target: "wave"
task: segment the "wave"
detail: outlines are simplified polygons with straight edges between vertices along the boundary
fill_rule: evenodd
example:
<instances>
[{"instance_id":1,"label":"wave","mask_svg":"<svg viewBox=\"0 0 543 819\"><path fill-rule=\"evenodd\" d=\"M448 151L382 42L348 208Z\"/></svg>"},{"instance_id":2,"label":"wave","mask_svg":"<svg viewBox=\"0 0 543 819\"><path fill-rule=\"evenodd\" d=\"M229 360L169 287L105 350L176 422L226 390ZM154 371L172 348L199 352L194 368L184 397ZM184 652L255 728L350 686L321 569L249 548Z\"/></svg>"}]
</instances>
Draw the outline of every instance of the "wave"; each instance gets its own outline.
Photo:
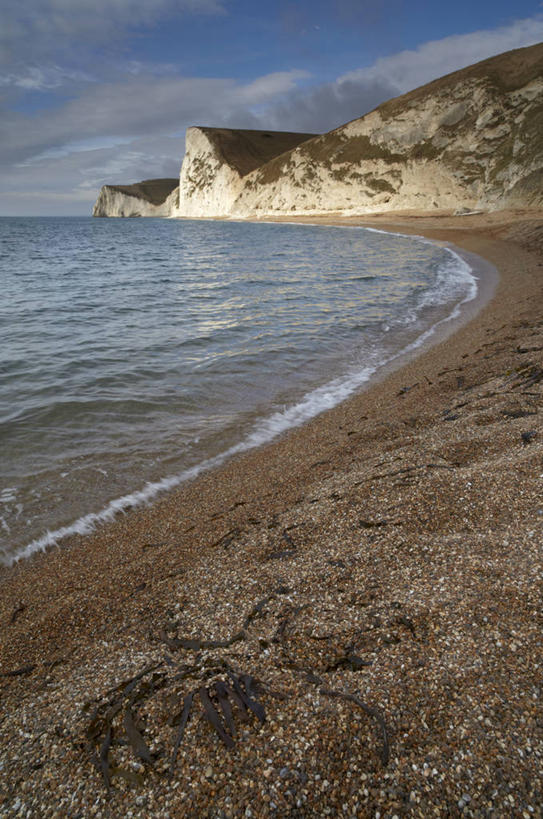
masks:
<instances>
[{"instance_id":1,"label":"wave","mask_svg":"<svg viewBox=\"0 0 543 819\"><path fill-rule=\"evenodd\" d=\"M447 303L447 285L453 277L456 285L461 284L467 289L466 295L456 303L450 313L437 321L400 350L360 367L353 367L349 372L309 392L296 404L275 412L257 422L246 438L218 455L207 459L181 472L147 484L141 489L113 500L100 510L83 516L69 525L47 532L12 555L4 551L0 558L0 562L9 566L38 552L42 552L71 536L91 534L98 525L112 521L117 515L135 507L148 504L160 494L169 491L207 471L221 465L229 458L270 442L288 430L300 426L325 411L333 408L345 400L370 380L377 371L418 349L436 334L442 325L458 318L464 305L476 298L478 291L477 278L468 262L457 252L449 247L444 247L450 257L450 261L439 269L435 286L425 294L419 307ZM423 237L406 237L433 244ZM386 232L371 228L363 228L379 233Z\"/></svg>"}]
</instances>

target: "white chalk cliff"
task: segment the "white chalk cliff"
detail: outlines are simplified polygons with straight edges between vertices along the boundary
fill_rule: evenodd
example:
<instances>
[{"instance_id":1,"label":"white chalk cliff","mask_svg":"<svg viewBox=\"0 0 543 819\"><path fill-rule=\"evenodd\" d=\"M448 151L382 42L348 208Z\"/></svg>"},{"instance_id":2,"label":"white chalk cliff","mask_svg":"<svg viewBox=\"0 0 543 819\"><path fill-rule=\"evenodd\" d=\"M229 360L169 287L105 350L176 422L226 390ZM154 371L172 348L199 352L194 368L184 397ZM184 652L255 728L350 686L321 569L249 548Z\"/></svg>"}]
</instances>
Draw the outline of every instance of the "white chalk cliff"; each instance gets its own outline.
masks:
<instances>
[{"instance_id":1,"label":"white chalk cliff","mask_svg":"<svg viewBox=\"0 0 543 819\"><path fill-rule=\"evenodd\" d=\"M179 205L172 215L185 217L222 216L230 214L237 198L243 189L246 176L269 161L315 136L314 134L198 127L190 127L186 134L186 153L181 167L179 187L180 192Z\"/></svg>"},{"instance_id":2,"label":"white chalk cliff","mask_svg":"<svg viewBox=\"0 0 543 819\"><path fill-rule=\"evenodd\" d=\"M180 174L178 197L171 196L169 215L184 217L235 217L317 214L361 214L396 210L453 211L463 209L539 208L543 206L543 44L506 53L461 70L383 104L371 112L324 135L299 134L192 127L187 130L186 151ZM122 216L123 205L112 198L107 207Z\"/></svg>"},{"instance_id":3,"label":"white chalk cliff","mask_svg":"<svg viewBox=\"0 0 543 819\"><path fill-rule=\"evenodd\" d=\"M178 192L178 184L177 179L157 179L148 180L132 185L107 185L102 187L93 209L93 216L102 217L153 217L168 216L177 208Z\"/></svg>"}]
</instances>

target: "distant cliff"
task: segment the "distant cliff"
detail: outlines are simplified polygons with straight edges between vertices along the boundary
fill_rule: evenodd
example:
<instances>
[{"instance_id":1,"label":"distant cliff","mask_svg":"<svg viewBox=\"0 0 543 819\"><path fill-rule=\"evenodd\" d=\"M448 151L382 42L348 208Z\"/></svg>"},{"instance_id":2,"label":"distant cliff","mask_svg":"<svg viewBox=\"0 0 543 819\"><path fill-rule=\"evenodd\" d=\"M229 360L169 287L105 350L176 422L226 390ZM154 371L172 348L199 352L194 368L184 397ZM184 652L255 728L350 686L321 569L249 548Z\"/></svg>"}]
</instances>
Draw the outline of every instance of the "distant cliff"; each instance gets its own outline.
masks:
<instances>
[{"instance_id":1,"label":"distant cliff","mask_svg":"<svg viewBox=\"0 0 543 819\"><path fill-rule=\"evenodd\" d=\"M131 185L107 185L102 187L93 209L93 216L102 217L168 216L177 207L178 193L178 179L159 179L147 180Z\"/></svg>"},{"instance_id":2,"label":"distant cliff","mask_svg":"<svg viewBox=\"0 0 543 819\"><path fill-rule=\"evenodd\" d=\"M464 209L543 208L543 44L505 53L448 75L382 105L370 113L323 135L189 127L178 192L160 206L171 215L187 217L239 217L316 214L361 214L395 210L452 211ZM109 194L104 210L115 211L104 215L127 215L124 204ZM101 190L127 193L129 189L118 186Z\"/></svg>"}]
</instances>

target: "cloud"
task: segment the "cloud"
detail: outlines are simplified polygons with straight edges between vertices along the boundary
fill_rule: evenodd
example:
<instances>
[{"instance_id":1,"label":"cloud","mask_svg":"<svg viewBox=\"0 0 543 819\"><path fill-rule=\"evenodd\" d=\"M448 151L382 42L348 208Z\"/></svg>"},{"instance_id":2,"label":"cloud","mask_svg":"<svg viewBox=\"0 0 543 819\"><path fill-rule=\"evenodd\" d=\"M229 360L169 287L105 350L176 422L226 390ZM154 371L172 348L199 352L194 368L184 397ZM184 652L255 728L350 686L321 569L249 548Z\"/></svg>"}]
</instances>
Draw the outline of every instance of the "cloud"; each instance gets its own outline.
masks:
<instances>
[{"instance_id":1,"label":"cloud","mask_svg":"<svg viewBox=\"0 0 543 819\"><path fill-rule=\"evenodd\" d=\"M56 89L68 83L79 82L89 82L95 79L86 72L63 68L57 65L49 66L24 66L18 72L6 73L0 76L0 86L17 88L27 91L42 91Z\"/></svg>"},{"instance_id":2,"label":"cloud","mask_svg":"<svg viewBox=\"0 0 543 819\"><path fill-rule=\"evenodd\" d=\"M337 79L338 85L344 82L365 83L376 78L386 81L396 88L398 93L404 93L436 78L503 52L535 44L543 40L543 14L531 18L518 20L509 25L491 30L484 30L462 35L453 35L437 41L431 41L423 44L414 50L408 50L386 57L378 59L371 67L350 72Z\"/></svg>"},{"instance_id":3,"label":"cloud","mask_svg":"<svg viewBox=\"0 0 543 819\"><path fill-rule=\"evenodd\" d=\"M60 55L79 60L85 55L90 55L96 47L114 42L125 37L127 32L141 26L149 26L164 18L177 17L185 13L214 15L226 13L221 0L92 0L23 0L2 0L2 25L0 29L0 65L23 65L27 63L38 64L47 60L58 61Z\"/></svg>"},{"instance_id":4,"label":"cloud","mask_svg":"<svg viewBox=\"0 0 543 819\"><path fill-rule=\"evenodd\" d=\"M383 102L446 74L502 52L534 44L543 40L543 14L531 18L515 21L511 25L489 30L453 36L423 44L415 50L408 50L377 60L373 65L344 74L335 81L311 89L297 90L288 94L285 99L261 112L253 127L270 127L311 132L327 131L363 115Z\"/></svg>"},{"instance_id":5,"label":"cloud","mask_svg":"<svg viewBox=\"0 0 543 819\"><path fill-rule=\"evenodd\" d=\"M129 75L114 82L88 84L76 99L46 111L29 114L6 112L0 123L0 165L36 162L53 152L62 154L81 150L77 143L101 140L111 145L123 140L154 135L157 139L164 135L182 135L185 129L192 124L213 125L231 124L238 112L242 118L251 108L269 104L291 90L299 79L306 77L306 73L296 70L263 76L247 84L240 84L231 79L140 76Z\"/></svg>"},{"instance_id":6,"label":"cloud","mask_svg":"<svg viewBox=\"0 0 543 819\"><path fill-rule=\"evenodd\" d=\"M41 91L49 107L24 113L21 108L4 111L0 120L0 170L2 174L3 212L67 212L66 201L73 201L74 212L88 212L101 184L128 183L149 177L177 176L184 151L184 130L191 125L201 125L324 132L360 116L386 100L437 77L497 53L543 41L543 14L530 19L514 21L510 26L450 37L379 59L371 66L344 74L335 81L311 86L311 77L300 68L270 73L243 83L232 78L179 77L174 66L132 61L125 65L108 63L108 82L103 82L98 64L93 71L64 67L60 61L37 68L5 72L0 91L11 94L15 86L25 92ZM98 11L110 8L113 20L122 21L131 10L136 21L171 10L174 0L97 0ZM42 23L59 31L67 7L81 9L81 18L66 22L68 38L73 36L78 26L84 27L87 4L63 0L27 0L33 13L39 6L57 11L58 19ZM197 5L209 13L220 13L222 5L212 0ZM65 83L71 97L61 100L52 94ZM178 8L188 11L197 3L179 3Z\"/></svg>"},{"instance_id":7,"label":"cloud","mask_svg":"<svg viewBox=\"0 0 543 819\"><path fill-rule=\"evenodd\" d=\"M266 103L269 99L273 99L279 95L287 93L297 87L297 81L308 78L310 76L308 72L303 70L290 70L292 71L275 72L259 78L258 78L239 90L239 102L250 105Z\"/></svg>"},{"instance_id":8,"label":"cloud","mask_svg":"<svg viewBox=\"0 0 543 819\"><path fill-rule=\"evenodd\" d=\"M19 212L58 214L69 212L90 214L99 189L104 184L124 183L148 178L177 177L184 151L184 138L150 137L102 148L44 158L31 164L11 167L3 172L0 215L9 215Z\"/></svg>"},{"instance_id":9,"label":"cloud","mask_svg":"<svg viewBox=\"0 0 543 819\"><path fill-rule=\"evenodd\" d=\"M297 91L261 115L261 120L252 127L264 127L313 133L320 133L328 131L350 120L360 116L396 94L398 90L385 78L376 77L361 81L346 81L325 84L305 92Z\"/></svg>"},{"instance_id":10,"label":"cloud","mask_svg":"<svg viewBox=\"0 0 543 819\"><path fill-rule=\"evenodd\" d=\"M51 195L51 212L66 212L65 192L72 191L75 211L89 212L88 203L93 203L102 184L128 183L147 178L178 176L184 150L184 131L193 124L233 127L258 127L258 118L252 111L279 99L307 76L305 72L294 70L262 76L248 83L218 78L184 78L143 73L126 75L108 83L93 83L83 87L78 97L48 110L27 114L15 111L7 112L0 121L0 170L2 174L3 212L8 213L31 207L31 194L35 196L35 212L44 212L42 203Z\"/></svg>"}]
</instances>

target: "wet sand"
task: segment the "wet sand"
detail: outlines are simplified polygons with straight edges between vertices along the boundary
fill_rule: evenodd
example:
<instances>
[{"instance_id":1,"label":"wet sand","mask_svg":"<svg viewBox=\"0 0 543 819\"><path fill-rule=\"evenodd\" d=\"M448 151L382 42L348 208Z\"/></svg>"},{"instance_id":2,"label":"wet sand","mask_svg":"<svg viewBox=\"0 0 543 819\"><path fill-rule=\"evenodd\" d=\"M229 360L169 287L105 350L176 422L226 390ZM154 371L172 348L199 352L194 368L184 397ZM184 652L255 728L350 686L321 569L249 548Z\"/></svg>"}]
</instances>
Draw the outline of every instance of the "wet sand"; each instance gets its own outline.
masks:
<instances>
[{"instance_id":1,"label":"wet sand","mask_svg":"<svg viewBox=\"0 0 543 819\"><path fill-rule=\"evenodd\" d=\"M245 454L142 510L1 573L0 735L0 815L59 816L457 816L541 816L543 751L541 605L543 578L543 428L540 409L543 378L543 224L541 214L525 213L482 216L387 216L363 220L364 224L449 241L488 260L501 272L494 297L470 323L353 398L267 446ZM176 756L174 750L187 694L196 691ZM205 715L221 712L225 734L221 738ZM231 705L236 734L221 706L221 694ZM206 690L217 707L210 710Z\"/></svg>"}]
</instances>

